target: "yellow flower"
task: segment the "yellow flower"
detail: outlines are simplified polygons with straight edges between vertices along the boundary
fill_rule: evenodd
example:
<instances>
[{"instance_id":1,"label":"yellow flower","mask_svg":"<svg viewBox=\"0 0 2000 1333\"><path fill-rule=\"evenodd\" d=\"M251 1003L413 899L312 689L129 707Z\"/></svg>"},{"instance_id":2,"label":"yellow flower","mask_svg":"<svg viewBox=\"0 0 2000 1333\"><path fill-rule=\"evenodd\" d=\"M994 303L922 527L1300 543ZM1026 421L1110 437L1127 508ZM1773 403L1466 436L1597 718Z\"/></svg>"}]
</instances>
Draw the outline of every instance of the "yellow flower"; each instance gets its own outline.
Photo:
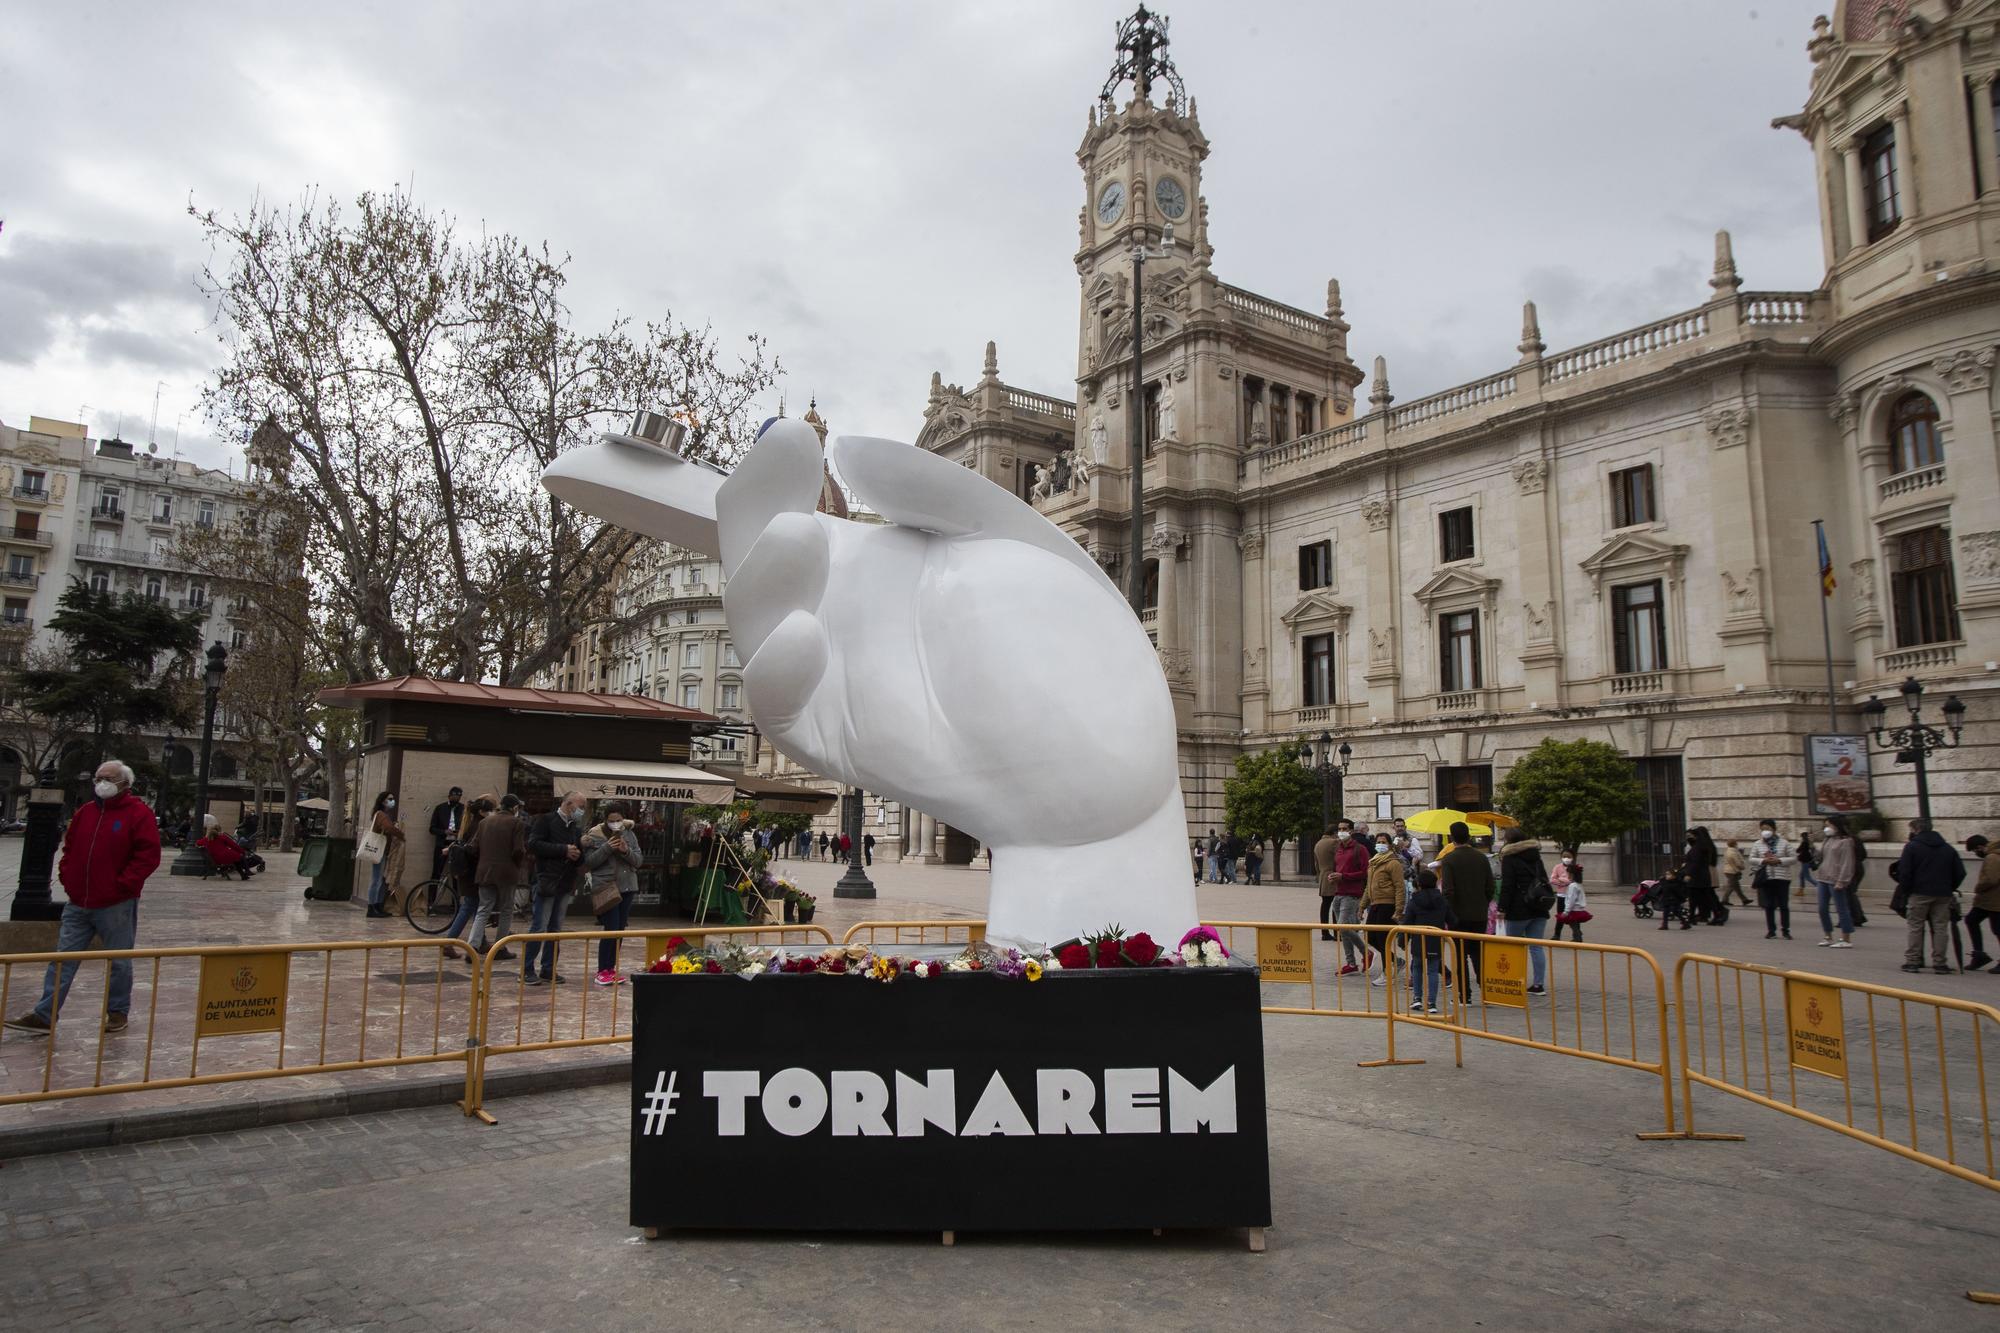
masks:
<instances>
[{"instance_id":1,"label":"yellow flower","mask_svg":"<svg viewBox=\"0 0 2000 1333\"><path fill-rule=\"evenodd\" d=\"M699 970L697 964L691 959L685 956L679 956L673 960L671 968L672 975L680 975L693 973Z\"/></svg>"},{"instance_id":2,"label":"yellow flower","mask_svg":"<svg viewBox=\"0 0 2000 1333\"><path fill-rule=\"evenodd\" d=\"M1024 978L1031 982L1041 980L1044 970L1042 966L1037 960L1030 958L1024 962Z\"/></svg>"}]
</instances>

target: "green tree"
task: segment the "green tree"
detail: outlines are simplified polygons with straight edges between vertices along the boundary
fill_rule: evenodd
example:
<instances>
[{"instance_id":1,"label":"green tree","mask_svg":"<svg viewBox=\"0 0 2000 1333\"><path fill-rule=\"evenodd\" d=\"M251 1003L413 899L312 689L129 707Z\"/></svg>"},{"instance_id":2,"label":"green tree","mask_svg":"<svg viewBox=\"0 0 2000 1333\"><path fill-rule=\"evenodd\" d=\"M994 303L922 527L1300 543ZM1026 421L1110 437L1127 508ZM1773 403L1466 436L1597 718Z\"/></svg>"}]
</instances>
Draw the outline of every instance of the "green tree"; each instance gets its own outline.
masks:
<instances>
[{"instance_id":1,"label":"green tree","mask_svg":"<svg viewBox=\"0 0 2000 1333\"><path fill-rule=\"evenodd\" d=\"M1274 881L1280 880L1281 848L1286 839L1304 837L1318 828L1321 818L1322 794L1318 780L1300 765L1293 749L1284 747L1274 750L1236 756L1234 773L1224 785L1225 817L1230 828L1246 840L1269 839L1273 845L1267 863Z\"/></svg>"},{"instance_id":2,"label":"green tree","mask_svg":"<svg viewBox=\"0 0 2000 1333\"><path fill-rule=\"evenodd\" d=\"M1612 840L1644 823L1645 797L1632 761L1610 744L1590 740L1558 741L1550 737L1516 761L1501 784L1496 799L1498 810L1518 818L1529 833L1569 847Z\"/></svg>"},{"instance_id":3,"label":"green tree","mask_svg":"<svg viewBox=\"0 0 2000 1333\"><path fill-rule=\"evenodd\" d=\"M183 732L192 726L197 689L192 665L201 647L201 612L174 613L166 604L135 595L94 592L75 580L60 596L47 625L66 641L69 661L62 665L29 665L13 674L25 709L71 728L89 739L93 767L104 762L114 736L170 725Z\"/></svg>"}]
</instances>

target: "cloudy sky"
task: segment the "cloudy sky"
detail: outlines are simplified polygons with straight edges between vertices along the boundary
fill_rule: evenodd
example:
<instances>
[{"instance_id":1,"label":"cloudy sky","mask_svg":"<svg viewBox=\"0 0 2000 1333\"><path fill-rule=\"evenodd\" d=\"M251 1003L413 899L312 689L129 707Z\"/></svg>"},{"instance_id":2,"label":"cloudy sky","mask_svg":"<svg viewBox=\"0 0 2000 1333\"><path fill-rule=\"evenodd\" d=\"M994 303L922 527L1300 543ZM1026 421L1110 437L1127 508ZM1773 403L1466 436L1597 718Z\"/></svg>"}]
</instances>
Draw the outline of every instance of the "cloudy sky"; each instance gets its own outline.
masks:
<instances>
[{"instance_id":1,"label":"cloudy sky","mask_svg":"<svg viewBox=\"0 0 2000 1333\"><path fill-rule=\"evenodd\" d=\"M548 241L573 255L571 295L583 322L664 315L771 338L794 414L815 394L834 429L912 438L932 370L969 382L991 337L1009 383L1073 394L1077 284L1071 261L1083 191L1074 156L1126 5L1083 0L875 3L536 3L152 4L0 0L0 420L84 416L95 433L147 439L158 391L158 444L218 466L237 452L211 436L194 402L220 351L192 279L205 250L185 210L404 186L467 224ZM1425 0L1425 4L1166 0L1175 57L1213 146L1205 177L1217 271L1226 281L1317 311L1329 276L1341 278L1356 360L1384 354L1403 400L1499 369L1514 360L1521 300L1535 298L1553 351L1704 300L1715 228L1730 228L1748 287L1812 288L1822 272L1809 153L1800 137L1768 126L1804 101L1811 16L1829 0L1646 3L1629 0Z\"/></svg>"}]
</instances>

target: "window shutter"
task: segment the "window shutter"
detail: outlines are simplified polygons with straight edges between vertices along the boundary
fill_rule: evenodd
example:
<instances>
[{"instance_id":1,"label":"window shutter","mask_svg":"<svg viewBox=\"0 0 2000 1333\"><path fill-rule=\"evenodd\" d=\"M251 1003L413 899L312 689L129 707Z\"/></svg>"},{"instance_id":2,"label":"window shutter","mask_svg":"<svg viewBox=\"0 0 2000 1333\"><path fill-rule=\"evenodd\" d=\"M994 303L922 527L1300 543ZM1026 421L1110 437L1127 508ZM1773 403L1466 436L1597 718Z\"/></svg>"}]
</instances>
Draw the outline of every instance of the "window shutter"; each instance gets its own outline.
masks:
<instances>
[{"instance_id":1,"label":"window shutter","mask_svg":"<svg viewBox=\"0 0 2000 1333\"><path fill-rule=\"evenodd\" d=\"M1470 681L1466 683L1467 688L1480 688L1483 680L1479 613L1476 610L1468 613L1470 628L1471 663L1472 669Z\"/></svg>"}]
</instances>

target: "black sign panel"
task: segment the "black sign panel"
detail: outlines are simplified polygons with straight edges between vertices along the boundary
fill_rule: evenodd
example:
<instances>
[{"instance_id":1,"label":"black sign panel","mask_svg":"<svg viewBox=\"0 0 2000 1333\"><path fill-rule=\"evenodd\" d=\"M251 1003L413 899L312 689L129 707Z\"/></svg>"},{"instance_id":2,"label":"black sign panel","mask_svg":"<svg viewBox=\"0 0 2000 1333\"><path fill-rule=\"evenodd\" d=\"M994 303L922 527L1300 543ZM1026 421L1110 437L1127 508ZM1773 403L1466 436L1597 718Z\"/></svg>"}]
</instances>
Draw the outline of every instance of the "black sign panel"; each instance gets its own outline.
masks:
<instances>
[{"instance_id":1,"label":"black sign panel","mask_svg":"<svg viewBox=\"0 0 2000 1333\"><path fill-rule=\"evenodd\" d=\"M1053 972L1037 982L964 974L889 982L825 976L635 976L631 1224L664 1228L880 1230L1024 1230L1261 1227L1271 1222L1259 981L1253 968Z\"/></svg>"}]
</instances>

